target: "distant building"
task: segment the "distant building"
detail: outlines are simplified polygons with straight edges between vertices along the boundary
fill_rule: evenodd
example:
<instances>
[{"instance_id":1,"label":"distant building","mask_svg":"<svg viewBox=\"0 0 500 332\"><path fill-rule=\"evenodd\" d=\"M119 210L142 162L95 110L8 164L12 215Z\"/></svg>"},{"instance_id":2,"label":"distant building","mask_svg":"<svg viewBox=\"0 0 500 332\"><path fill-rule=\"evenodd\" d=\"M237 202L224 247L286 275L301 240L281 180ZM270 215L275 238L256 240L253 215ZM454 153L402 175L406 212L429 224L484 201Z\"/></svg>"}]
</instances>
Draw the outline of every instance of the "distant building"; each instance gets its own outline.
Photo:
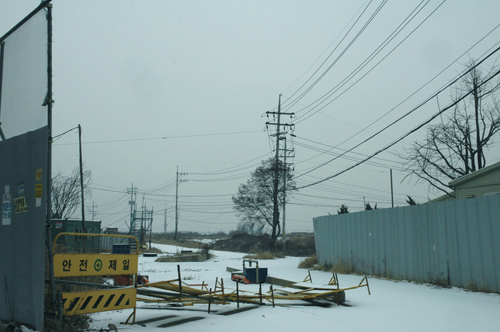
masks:
<instances>
[{"instance_id":1,"label":"distant building","mask_svg":"<svg viewBox=\"0 0 500 332\"><path fill-rule=\"evenodd\" d=\"M463 199L486 196L493 195L500 195L500 162L499 162L461 177L449 183L454 189L455 199ZM447 195L444 195L429 202L438 202L442 201L453 200L453 198Z\"/></svg>"},{"instance_id":2,"label":"distant building","mask_svg":"<svg viewBox=\"0 0 500 332\"><path fill-rule=\"evenodd\" d=\"M52 219L52 238L55 239L57 235L62 232L71 233L101 234L101 221L85 221L85 231L83 229L81 220L68 220ZM77 250L85 244L85 248L99 248L100 244L100 240L99 237L89 236L67 236L62 238L57 241L58 244L63 244L71 250Z\"/></svg>"},{"instance_id":3,"label":"distant building","mask_svg":"<svg viewBox=\"0 0 500 332\"><path fill-rule=\"evenodd\" d=\"M462 199L500 194L500 162L486 167L457 179L449 183L450 185L454 187L456 199Z\"/></svg>"},{"instance_id":4,"label":"distant building","mask_svg":"<svg viewBox=\"0 0 500 332\"><path fill-rule=\"evenodd\" d=\"M104 230L103 234L119 234L119 232L118 228L107 227L105 231Z\"/></svg>"}]
</instances>

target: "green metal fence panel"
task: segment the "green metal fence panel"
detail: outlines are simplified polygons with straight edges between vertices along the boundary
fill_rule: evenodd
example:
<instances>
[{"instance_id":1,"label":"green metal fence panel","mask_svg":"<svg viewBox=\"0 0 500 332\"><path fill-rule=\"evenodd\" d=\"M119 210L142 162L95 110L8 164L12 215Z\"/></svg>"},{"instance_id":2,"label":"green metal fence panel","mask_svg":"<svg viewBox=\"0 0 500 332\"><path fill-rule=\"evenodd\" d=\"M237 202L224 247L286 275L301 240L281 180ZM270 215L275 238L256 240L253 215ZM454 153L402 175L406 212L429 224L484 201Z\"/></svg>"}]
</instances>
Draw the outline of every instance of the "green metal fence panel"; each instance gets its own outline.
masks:
<instances>
[{"instance_id":1,"label":"green metal fence panel","mask_svg":"<svg viewBox=\"0 0 500 332\"><path fill-rule=\"evenodd\" d=\"M453 286L465 287L500 293L500 207L500 195L484 197L387 209L318 217L313 219L318 261L322 264L337 265L340 261L352 264L353 269L357 272L424 282L448 282Z\"/></svg>"},{"instance_id":2,"label":"green metal fence panel","mask_svg":"<svg viewBox=\"0 0 500 332\"><path fill-rule=\"evenodd\" d=\"M47 126L40 129L0 142L0 155L2 159L0 166L0 185L2 201L2 217L0 221L0 278L1 282L0 319L7 321L15 321L36 326L40 331L43 327L44 293L45 232L47 199L45 191L37 192L40 187L44 188L47 183L47 155L48 137ZM6 209L10 204L10 214L7 219Z\"/></svg>"}]
</instances>

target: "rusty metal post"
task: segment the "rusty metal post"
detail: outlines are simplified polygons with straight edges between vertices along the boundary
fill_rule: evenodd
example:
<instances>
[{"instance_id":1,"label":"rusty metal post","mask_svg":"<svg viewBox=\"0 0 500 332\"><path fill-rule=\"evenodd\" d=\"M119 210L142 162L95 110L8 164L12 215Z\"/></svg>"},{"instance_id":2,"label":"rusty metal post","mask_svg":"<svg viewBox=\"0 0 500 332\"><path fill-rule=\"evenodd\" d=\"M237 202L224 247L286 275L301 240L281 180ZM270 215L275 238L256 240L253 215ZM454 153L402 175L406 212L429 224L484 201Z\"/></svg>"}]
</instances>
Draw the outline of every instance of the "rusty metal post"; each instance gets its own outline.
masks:
<instances>
[{"instance_id":1,"label":"rusty metal post","mask_svg":"<svg viewBox=\"0 0 500 332\"><path fill-rule=\"evenodd\" d=\"M368 293L370 296L371 294L370 290L367 276L365 274L366 281Z\"/></svg>"},{"instance_id":2,"label":"rusty metal post","mask_svg":"<svg viewBox=\"0 0 500 332\"><path fill-rule=\"evenodd\" d=\"M181 276L180 265L177 265L178 273L179 290L179 301L181 301L182 297L182 283Z\"/></svg>"},{"instance_id":3,"label":"rusty metal post","mask_svg":"<svg viewBox=\"0 0 500 332\"><path fill-rule=\"evenodd\" d=\"M256 263L256 282L259 283L260 283L259 274L259 265L257 260Z\"/></svg>"},{"instance_id":4,"label":"rusty metal post","mask_svg":"<svg viewBox=\"0 0 500 332\"><path fill-rule=\"evenodd\" d=\"M262 285L263 284L259 283L259 291L260 305L264 304L262 302Z\"/></svg>"},{"instance_id":5,"label":"rusty metal post","mask_svg":"<svg viewBox=\"0 0 500 332\"><path fill-rule=\"evenodd\" d=\"M225 301L224 288L223 278L221 278L221 283L222 295L223 305L225 305Z\"/></svg>"},{"instance_id":6,"label":"rusty metal post","mask_svg":"<svg viewBox=\"0 0 500 332\"><path fill-rule=\"evenodd\" d=\"M236 286L237 300L237 308L241 307L239 305L239 282L236 282Z\"/></svg>"},{"instance_id":7,"label":"rusty metal post","mask_svg":"<svg viewBox=\"0 0 500 332\"><path fill-rule=\"evenodd\" d=\"M273 287L271 284L270 288L271 290L272 300L273 308L275 308L274 293Z\"/></svg>"},{"instance_id":8,"label":"rusty metal post","mask_svg":"<svg viewBox=\"0 0 500 332\"><path fill-rule=\"evenodd\" d=\"M212 288L210 288L209 292L210 298L209 296L208 307L208 314L212 313L211 312L211 304L212 298L211 296L212 292Z\"/></svg>"}]
</instances>

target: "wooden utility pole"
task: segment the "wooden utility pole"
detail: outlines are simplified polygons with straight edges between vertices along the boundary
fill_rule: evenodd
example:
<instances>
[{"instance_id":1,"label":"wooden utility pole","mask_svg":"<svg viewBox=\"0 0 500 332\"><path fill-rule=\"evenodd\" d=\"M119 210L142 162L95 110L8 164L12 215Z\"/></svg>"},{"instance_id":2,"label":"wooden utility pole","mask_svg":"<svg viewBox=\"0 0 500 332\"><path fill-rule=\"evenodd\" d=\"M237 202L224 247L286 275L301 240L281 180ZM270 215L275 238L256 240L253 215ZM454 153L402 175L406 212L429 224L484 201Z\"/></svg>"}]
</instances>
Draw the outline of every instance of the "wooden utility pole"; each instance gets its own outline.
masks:
<instances>
[{"instance_id":1,"label":"wooden utility pole","mask_svg":"<svg viewBox=\"0 0 500 332\"><path fill-rule=\"evenodd\" d=\"M152 229L154 209L152 206L152 209L150 213L151 218L150 219L149 229L150 233L149 240L149 249L151 249L152 239Z\"/></svg>"},{"instance_id":2,"label":"wooden utility pole","mask_svg":"<svg viewBox=\"0 0 500 332\"><path fill-rule=\"evenodd\" d=\"M287 180L288 170L287 157L289 152L294 152L293 148L289 150L287 148L287 141L286 136L281 137L281 139L284 140L284 149L281 150L284 151L283 157L284 161L283 166L284 164L283 175L283 200L282 204L283 214L283 252L287 251L286 250L286 207L287 185ZM292 133L291 136L295 136ZM293 159L294 155L292 155Z\"/></svg>"},{"instance_id":3,"label":"wooden utility pole","mask_svg":"<svg viewBox=\"0 0 500 332\"><path fill-rule=\"evenodd\" d=\"M286 137L284 137L285 146L284 153L284 167L283 174L284 172L283 185L283 250L285 253L286 247L286 226L285 228L286 222L286 189L287 169L286 159L287 153L287 144Z\"/></svg>"},{"instance_id":4,"label":"wooden utility pole","mask_svg":"<svg viewBox=\"0 0 500 332\"><path fill-rule=\"evenodd\" d=\"M480 104L479 106L480 100L479 101L478 83L478 79L476 75L474 75L473 80L473 88L474 92L473 92L475 112L476 135L477 153L477 161L478 165L477 170L481 169L483 167L482 164L483 152L482 154L481 136L479 124L479 112ZM476 72L474 69L473 73L476 74Z\"/></svg>"},{"instance_id":5,"label":"wooden utility pole","mask_svg":"<svg viewBox=\"0 0 500 332\"><path fill-rule=\"evenodd\" d=\"M83 167L82 146L81 138L82 130L80 124L78 125L79 135L79 155L80 175L81 194L82 214L82 232L85 233L85 211L84 198Z\"/></svg>"},{"instance_id":6,"label":"wooden utility pole","mask_svg":"<svg viewBox=\"0 0 500 332\"><path fill-rule=\"evenodd\" d=\"M390 175L391 191L391 200L392 208L394 208L394 204L393 189L393 182L392 169L390 169Z\"/></svg>"},{"instance_id":7,"label":"wooden utility pole","mask_svg":"<svg viewBox=\"0 0 500 332\"><path fill-rule=\"evenodd\" d=\"M164 209L164 234L168 233L167 232L167 209Z\"/></svg>"},{"instance_id":8,"label":"wooden utility pole","mask_svg":"<svg viewBox=\"0 0 500 332\"><path fill-rule=\"evenodd\" d=\"M295 113L282 113L281 110L281 94L279 95L278 112L266 112L267 115L272 114L277 116L277 123L266 122L266 125L276 125L276 142L274 179L273 202L273 216L272 237L271 239L273 248L271 249L274 250L275 242L277 236L276 229L279 224L279 204L278 200L279 182L279 142L282 134L284 134L287 132L281 133L280 131L280 127L287 127L294 126L293 124L281 123L281 115L290 115L291 118Z\"/></svg>"},{"instance_id":9,"label":"wooden utility pole","mask_svg":"<svg viewBox=\"0 0 500 332\"><path fill-rule=\"evenodd\" d=\"M129 234L132 235L133 235L135 227L134 216L134 209L136 201L137 189L138 188L134 188L133 183L132 181L132 185L130 189L127 188L127 193L129 193L131 194L131 198L129 202L129 203L131 207L130 217L130 221ZM135 198L134 196L135 194Z\"/></svg>"},{"instance_id":10,"label":"wooden utility pole","mask_svg":"<svg viewBox=\"0 0 500 332\"><path fill-rule=\"evenodd\" d=\"M175 213L175 227L174 240L177 240L178 224L178 194L179 176L178 167L177 165L176 178L176 190Z\"/></svg>"},{"instance_id":11,"label":"wooden utility pole","mask_svg":"<svg viewBox=\"0 0 500 332\"><path fill-rule=\"evenodd\" d=\"M277 236L276 231L276 227L279 223L279 215L278 196L279 174L279 151L280 131L279 133L280 127L281 103L281 93L279 96L279 100L277 118L276 146L275 165L274 191L274 201L273 220L272 241L275 246L274 240ZM272 248L273 250L276 248Z\"/></svg>"},{"instance_id":12,"label":"wooden utility pole","mask_svg":"<svg viewBox=\"0 0 500 332\"><path fill-rule=\"evenodd\" d=\"M187 175L189 173L179 173L178 171L178 167L177 165L176 180L176 196L175 215L175 227L174 240L177 240L178 232L178 209L179 211L178 202L178 187L180 182L186 182L189 180L185 179L180 180L179 177L183 175Z\"/></svg>"}]
</instances>

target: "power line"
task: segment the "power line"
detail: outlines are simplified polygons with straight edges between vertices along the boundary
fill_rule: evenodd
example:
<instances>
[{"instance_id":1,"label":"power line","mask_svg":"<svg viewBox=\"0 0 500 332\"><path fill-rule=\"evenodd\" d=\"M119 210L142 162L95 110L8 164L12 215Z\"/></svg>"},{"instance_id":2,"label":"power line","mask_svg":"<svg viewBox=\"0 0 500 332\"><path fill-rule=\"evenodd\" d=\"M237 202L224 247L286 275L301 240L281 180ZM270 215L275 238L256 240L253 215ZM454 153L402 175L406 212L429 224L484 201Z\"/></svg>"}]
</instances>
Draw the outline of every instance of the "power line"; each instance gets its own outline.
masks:
<instances>
[{"instance_id":1,"label":"power line","mask_svg":"<svg viewBox=\"0 0 500 332\"><path fill-rule=\"evenodd\" d=\"M452 107L456 105L473 92L471 91L468 92L454 102L448 106L436 113L427 120L422 123L399 138L378 151L352 166L340 172L328 177L324 179L310 184L295 189L297 190L315 185L335 177L344 173L356 167L372 158L391 147L405 138L411 134L415 132L433 120L441 114ZM478 88L482 86L498 75L500 74L500 70L499 70L489 78L484 80L481 84L478 85ZM477 65L465 72L467 73L471 70L477 66ZM495 52L499 50L497 49ZM333 158L335 159L339 157Z\"/></svg>"},{"instance_id":2,"label":"power line","mask_svg":"<svg viewBox=\"0 0 500 332\"><path fill-rule=\"evenodd\" d=\"M397 162L386 159L380 158L376 158L376 159L385 161L393 164L391 165L385 164L378 162L370 162L369 164L373 166L385 168L392 168L400 170L404 170L404 168L403 168L398 165L393 165L398 163ZM332 149L326 150L325 150L309 145L297 142L296 141L296 145L304 147L310 149L314 151L322 152L321 154L316 156L317 157L324 154L339 156L339 153L335 153L330 150ZM361 159L355 157L344 155L343 158L346 159L354 161L360 160ZM351 151L352 154L355 154L364 157L368 156L365 154L358 153ZM343 149L339 149L345 152L348 150ZM328 146L329 145L323 144L324 145ZM317 143L320 144L322 143Z\"/></svg>"},{"instance_id":3,"label":"power line","mask_svg":"<svg viewBox=\"0 0 500 332\"><path fill-rule=\"evenodd\" d=\"M361 13L343 37L336 46L330 53L328 56L314 72L290 97L285 100L283 104L283 108L285 108L285 104L307 84L328 60L339 47L341 44L347 37L351 31L363 15L368 8L372 1L370 1L365 7ZM335 60L322 74L309 88L298 97L295 100L291 101L292 105L286 107L290 108L294 105L310 91L331 69L336 62L340 59L345 52L352 44L356 40L354 39L344 50L344 52L335 59ZM357 35L359 37L359 31Z\"/></svg>"},{"instance_id":4,"label":"power line","mask_svg":"<svg viewBox=\"0 0 500 332\"><path fill-rule=\"evenodd\" d=\"M241 132L215 133L211 134L184 135L176 136L168 136L160 137L144 138L128 139L124 139L112 140L102 141L82 142L82 144L91 144L114 143L128 142L139 141L162 140L170 139L187 138L202 137L213 136L234 135L254 133L261 133L261 131L243 131ZM79 143L65 143L63 144L55 144L58 145L74 145Z\"/></svg>"},{"instance_id":5,"label":"power line","mask_svg":"<svg viewBox=\"0 0 500 332\"><path fill-rule=\"evenodd\" d=\"M235 169L234 168L242 166L253 162L257 160L259 160L263 157L264 157L269 153L265 152L267 153L256 158L241 164L235 166L220 170L211 172L199 173L194 172L190 172L190 175L204 175L209 176L226 174L239 171L244 170L255 167L255 164Z\"/></svg>"},{"instance_id":6,"label":"power line","mask_svg":"<svg viewBox=\"0 0 500 332\"><path fill-rule=\"evenodd\" d=\"M369 1L365 1L360 7L349 21L334 39L323 52L311 65L300 77L287 88L283 92L287 91L305 75L321 58L335 42L344 32L356 17L359 19L362 16L357 14L365 7L366 11L365 3ZM326 59L322 63L318 68L303 85L299 88L289 97L286 100L290 99L305 85L324 64L333 53L337 49L341 42L339 43ZM277 109L276 107L269 111L274 111ZM350 27L352 28L355 24ZM345 35L347 36L348 32Z\"/></svg>"},{"instance_id":7,"label":"power line","mask_svg":"<svg viewBox=\"0 0 500 332\"><path fill-rule=\"evenodd\" d=\"M366 29L374 19L387 2L387 0L384 0L379 6L368 20L358 32L354 37L342 51L330 65L303 93L292 102L292 105L284 106L285 111L291 108L310 91L316 86L319 82L343 56ZM364 11L360 16L364 13ZM341 42L344 40L343 38Z\"/></svg>"},{"instance_id":8,"label":"power line","mask_svg":"<svg viewBox=\"0 0 500 332\"><path fill-rule=\"evenodd\" d=\"M428 85L454 64L471 50L475 47L497 29L500 27L500 23L491 30L484 36L465 51L447 66L442 70L423 85L386 113L381 116L367 126L361 129L355 134L345 140L337 145L337 146L342 144L348 141L363 132L370 127L395 110ZM482 57L500 43L500 41L480 56Z\"/></svg>"},{"instance_id":9,"label":"power line","mask_svg":"<svg viewBox=\"0 0 500 332\"><path fill-rule=\"evenodd\" d=\"M347 153L351 151L375 137L379 134L392 126L408 116L423 106L442 92L454 84L460 79L466 75L485 61L494 54L500 50L500 46L493 51L486 57L470 68L459 75L453 80L433 94L426 99L418 105L402 116L364 140L353 147L347 150L343 153L324 163L306 172L296 176L298 178L311 172L343 156ZM421 125L414 130L416 130L429 122L425 122ZM461 100L471 93L470 91L459 100ZM438 115L445 111L447 108L437 113ZM396 143L400 141L397 139ZM433 118L431 120L427 120L430 122ZM487 82L483 82L483 84ZM455 103L451 105L455 105ZM413 131L409 132L412 133ZM370 159L371 157L367 158Z\"/></svg>"},{"instance_id":10,"label":"power line","mask_svg":"<svg viewBox=\"0 0 500 332\"><path fill-rule=\"evenodd\" d=\"M406 26L423 8L423 7L405 24L401 30L390 39L382 48L378 49L378 48L359 66L338 84L328 92L306 107L304 109L309 107L316 103L319 103L302 116L298 118L297 123L304 121L328 106L348 91L355 85L372 71L404 42L424 23L437 11L446 0L443 0L440 5L436 8L415 28L400 42L370 69L357 80L341 93L322 107L314 111L314 109L318 107L344 86L370 62L379 54L381 50L387 46L389 42L393 40ZM314 113L308 114L313 111ZM303 111L301 110L297 112Z\"/></svg>"}]
</instances>

